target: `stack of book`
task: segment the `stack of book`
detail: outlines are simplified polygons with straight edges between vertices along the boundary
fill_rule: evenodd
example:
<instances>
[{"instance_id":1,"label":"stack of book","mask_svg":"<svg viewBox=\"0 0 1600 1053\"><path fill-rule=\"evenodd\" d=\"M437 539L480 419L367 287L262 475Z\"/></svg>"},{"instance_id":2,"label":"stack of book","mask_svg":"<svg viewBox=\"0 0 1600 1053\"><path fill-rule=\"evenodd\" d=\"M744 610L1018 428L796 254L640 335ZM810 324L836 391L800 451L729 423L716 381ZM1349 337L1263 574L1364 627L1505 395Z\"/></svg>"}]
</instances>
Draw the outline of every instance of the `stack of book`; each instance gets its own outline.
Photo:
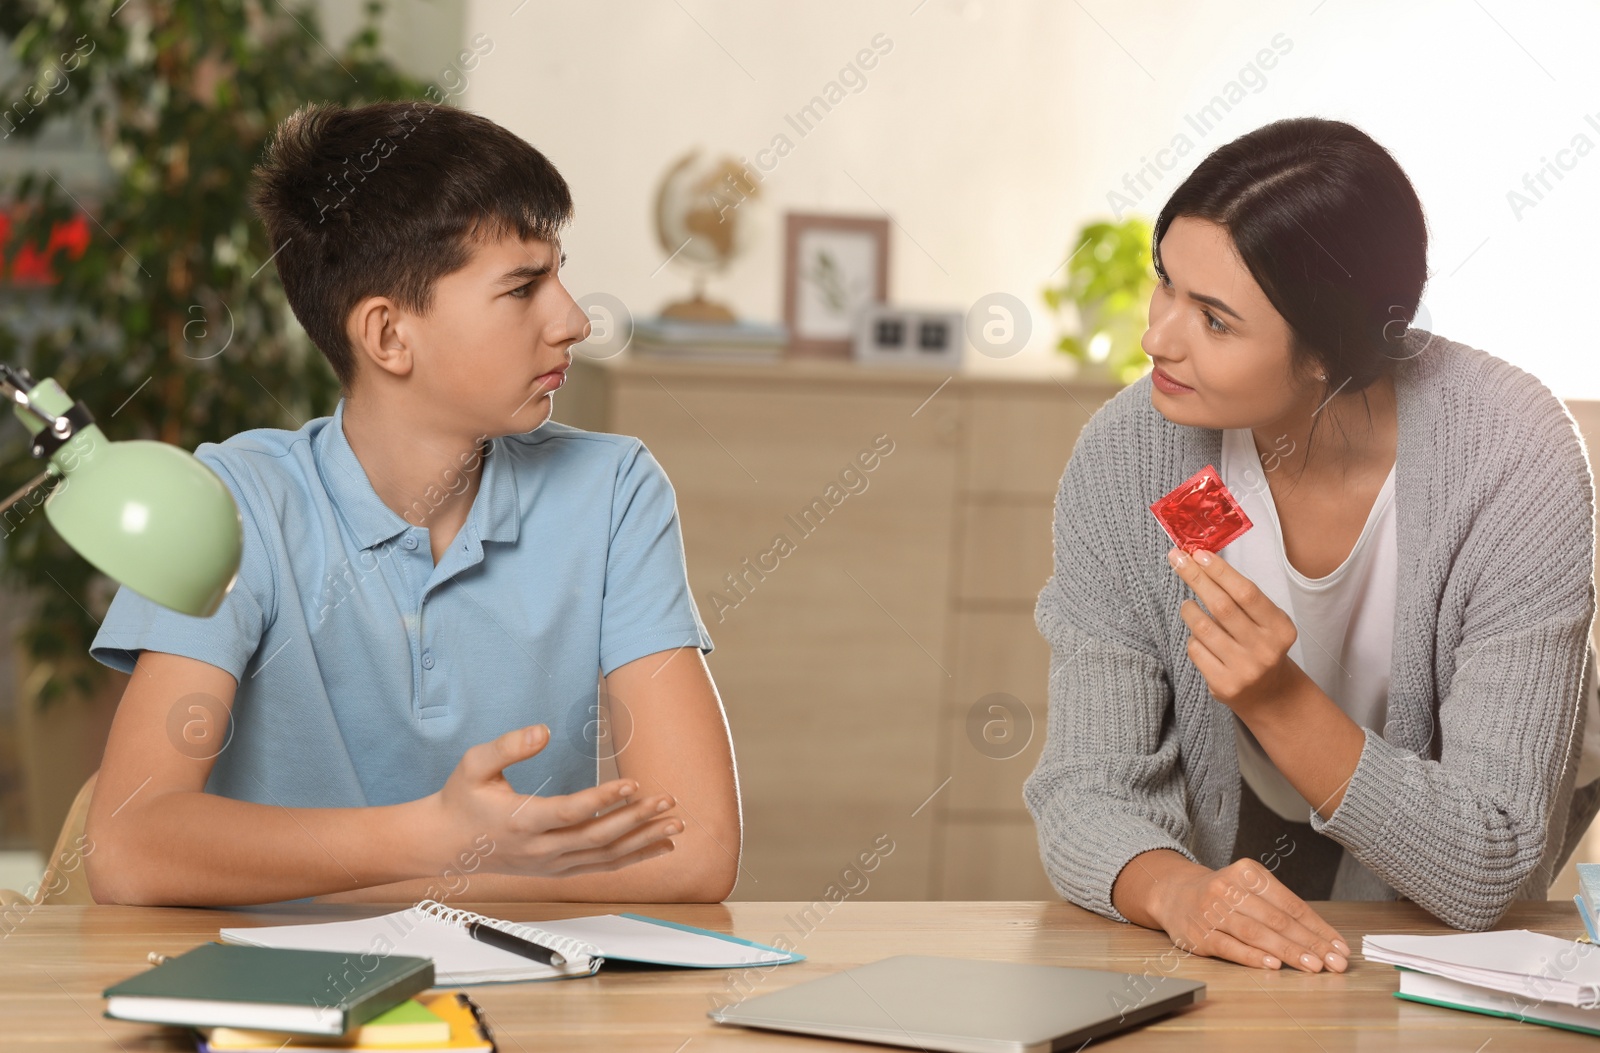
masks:
<instances>
[{"instance_id":1,"label":"stack of book","mask_svg":"<svg viewBox=\"0 0 1600 1053\"><path fill-rule=\"evenodd\" d=\"M426 958L235 946L210 942L105 989L106 1017L191 1028L200 1053L288 1053L299 1050L393 1050L490 1053L496 1048L475 1005L461 992L426 992L435 981L433 963Z\"/></svg>"},{"instance_id":2,"label":"stack of book","mask_svg":"<svg viewBox=\"0 0 1600 1053\"><path fill-rule=\"evenodd\" d=\"M1527 930L1506 930L1435 936L1396 934L1363 936L1362 953L1368 961L1393 965L1400 971L1398 998L1600 1035L1600 946Z\"/></svg>"},{"instance_id":3,"label":"stack of book","mask_svg":"<svg viewBox=\"0 0 1600 1053\"><path fill-rule=\"evenodd\" d=\"M744 321L721 323L684 321L666 318L638 319L634 324L631 346L635 353L679 357L747 360L776 359L784 353L790 339L786 326Z\"/></svg>"}]
</instances>

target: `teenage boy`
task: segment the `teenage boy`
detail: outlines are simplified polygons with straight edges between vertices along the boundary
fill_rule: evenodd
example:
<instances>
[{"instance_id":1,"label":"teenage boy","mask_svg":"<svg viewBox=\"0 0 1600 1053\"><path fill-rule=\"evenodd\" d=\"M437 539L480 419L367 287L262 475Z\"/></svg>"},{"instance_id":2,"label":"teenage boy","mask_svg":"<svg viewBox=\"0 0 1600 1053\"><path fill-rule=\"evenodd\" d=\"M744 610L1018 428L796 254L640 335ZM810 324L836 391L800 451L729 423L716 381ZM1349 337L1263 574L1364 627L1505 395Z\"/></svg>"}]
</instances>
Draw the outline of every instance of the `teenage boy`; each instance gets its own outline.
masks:
<instances>
[{"instance_id":1,"label":"teenage boy","mask_svg":"<svg viewBox=\"0 0 1600 1053\"><path fill-rule=\"evenodd\" d=\"M121 588L90 650L98 661L133 674L116 713L87 821L87 877L96 900L143 904L241 905L311 897L396 901L450 895L482 900L720 901L734 886L741 840L737 781L724 711L702 658L712 645L688 589L674 493L662 469L637 439L582 431L550 420L553 396L589 324L561 283L559 234L573 211L568 186L543 154L490 120L451 107L394 101L354 109L308 105L278 126L252 191L290 307L341 381L337 409L294 430L256 429L195 451L227 484L242 512L242 569L219 611L208 619L176 614ZM597 784L600 753L614 754L618 778Z\"/></svg>"}]
</instances>

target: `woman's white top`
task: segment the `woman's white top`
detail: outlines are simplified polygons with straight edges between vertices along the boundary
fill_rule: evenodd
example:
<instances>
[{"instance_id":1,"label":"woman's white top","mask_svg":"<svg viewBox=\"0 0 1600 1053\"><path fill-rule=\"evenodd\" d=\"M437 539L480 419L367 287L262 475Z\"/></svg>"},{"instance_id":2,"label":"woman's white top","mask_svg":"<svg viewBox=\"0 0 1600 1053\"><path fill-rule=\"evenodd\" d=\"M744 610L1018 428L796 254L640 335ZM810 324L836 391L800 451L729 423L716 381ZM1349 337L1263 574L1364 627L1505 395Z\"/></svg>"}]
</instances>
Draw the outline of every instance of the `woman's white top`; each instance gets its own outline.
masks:
<instances>
[{"instance_id":1,"label":"woman's white top","mask_svg":"<svg viewBox=\"0 0 1600 1053\"><path fill-rule=\"evenodd\" d=\"M1302 574L1289 563L1271 491L1251 429L1224 429L1220 473L1225 483L1241 504L1254 527L1220 552L1228 563L1253 582L1293 620L1299 634L1288 655L1355 723L1382 732L1387 709L1398 551L1393 497L1395 474L1392 466L1349 557L1329 575L1312 579ZM1312 806L1283 776L1242 720L1234 718L1241 776L1264 804L1287 820L1309 823Z\"/></svg>"},{"instance_id":2,"label":"woman's white top","mask_svg":"<svg viewBox=\"0 0 1600 1053\"><path fill-rule=\"evenodd\" d=\"M1394 500L1395 470L1392 466L1350 554L1340 566L1322 578L1307 578L1290 564L1270 487L1250 429L1224 429L1220 474L1254 526L1219 553L1291 617L1299 634L1288 656L1357 724L1383 733L1388 699L1398 551ZM1241 776L1263 803L1287 820L1309 823L1312 807L1277 768L1247 726L1236 715L1234 722ZM1584 786L1600 775L1600 680L1599 676L1588 686L1584 749L1575 785Z\"/></svg>"}]
</instances>

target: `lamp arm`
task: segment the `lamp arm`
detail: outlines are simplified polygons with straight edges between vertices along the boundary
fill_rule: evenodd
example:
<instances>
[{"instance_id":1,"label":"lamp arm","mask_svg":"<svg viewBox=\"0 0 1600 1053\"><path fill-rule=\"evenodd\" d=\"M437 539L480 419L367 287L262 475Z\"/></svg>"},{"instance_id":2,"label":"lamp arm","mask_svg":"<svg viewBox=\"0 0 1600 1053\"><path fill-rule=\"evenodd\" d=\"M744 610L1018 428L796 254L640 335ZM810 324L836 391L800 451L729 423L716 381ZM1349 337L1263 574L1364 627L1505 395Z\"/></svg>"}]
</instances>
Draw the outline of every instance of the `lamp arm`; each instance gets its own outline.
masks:
<instances>
[{"instance_id":1,"label":"lamp arm","mask_svg":"<svg viewBox=\"0 0 1600 1053\"><path fill-rule=\"evenodd\" d=\"M11 495L0 501L0 515L5 512L46 481L57 474L53 468L47 468Z\"/></svg>"}]
</instances>

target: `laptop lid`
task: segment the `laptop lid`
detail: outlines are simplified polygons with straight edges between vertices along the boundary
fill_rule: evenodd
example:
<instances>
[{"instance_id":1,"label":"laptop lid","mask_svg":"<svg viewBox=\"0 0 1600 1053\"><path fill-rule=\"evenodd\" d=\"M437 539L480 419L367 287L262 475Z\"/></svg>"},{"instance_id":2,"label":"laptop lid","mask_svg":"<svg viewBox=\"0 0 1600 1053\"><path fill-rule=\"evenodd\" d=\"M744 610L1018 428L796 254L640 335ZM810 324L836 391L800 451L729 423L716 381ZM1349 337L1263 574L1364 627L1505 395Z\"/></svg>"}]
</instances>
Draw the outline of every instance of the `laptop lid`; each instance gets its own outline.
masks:
<instances>
[{"instance_id":1,"label":"laptop lid","mask_svg":"<svg viewBox=\"0 0 1600 1053\"><path fill-rule=\"evenodd\" d=\"M1079 1048L1084 1042L1117 1032L1204 999L1205 984L1169 976L1135 975L1109 971L996 961L924 956L897 956L750 998L707 1014L717 1023L957 1053L1044 1053Z\"/></svg>"}]
</instances>

